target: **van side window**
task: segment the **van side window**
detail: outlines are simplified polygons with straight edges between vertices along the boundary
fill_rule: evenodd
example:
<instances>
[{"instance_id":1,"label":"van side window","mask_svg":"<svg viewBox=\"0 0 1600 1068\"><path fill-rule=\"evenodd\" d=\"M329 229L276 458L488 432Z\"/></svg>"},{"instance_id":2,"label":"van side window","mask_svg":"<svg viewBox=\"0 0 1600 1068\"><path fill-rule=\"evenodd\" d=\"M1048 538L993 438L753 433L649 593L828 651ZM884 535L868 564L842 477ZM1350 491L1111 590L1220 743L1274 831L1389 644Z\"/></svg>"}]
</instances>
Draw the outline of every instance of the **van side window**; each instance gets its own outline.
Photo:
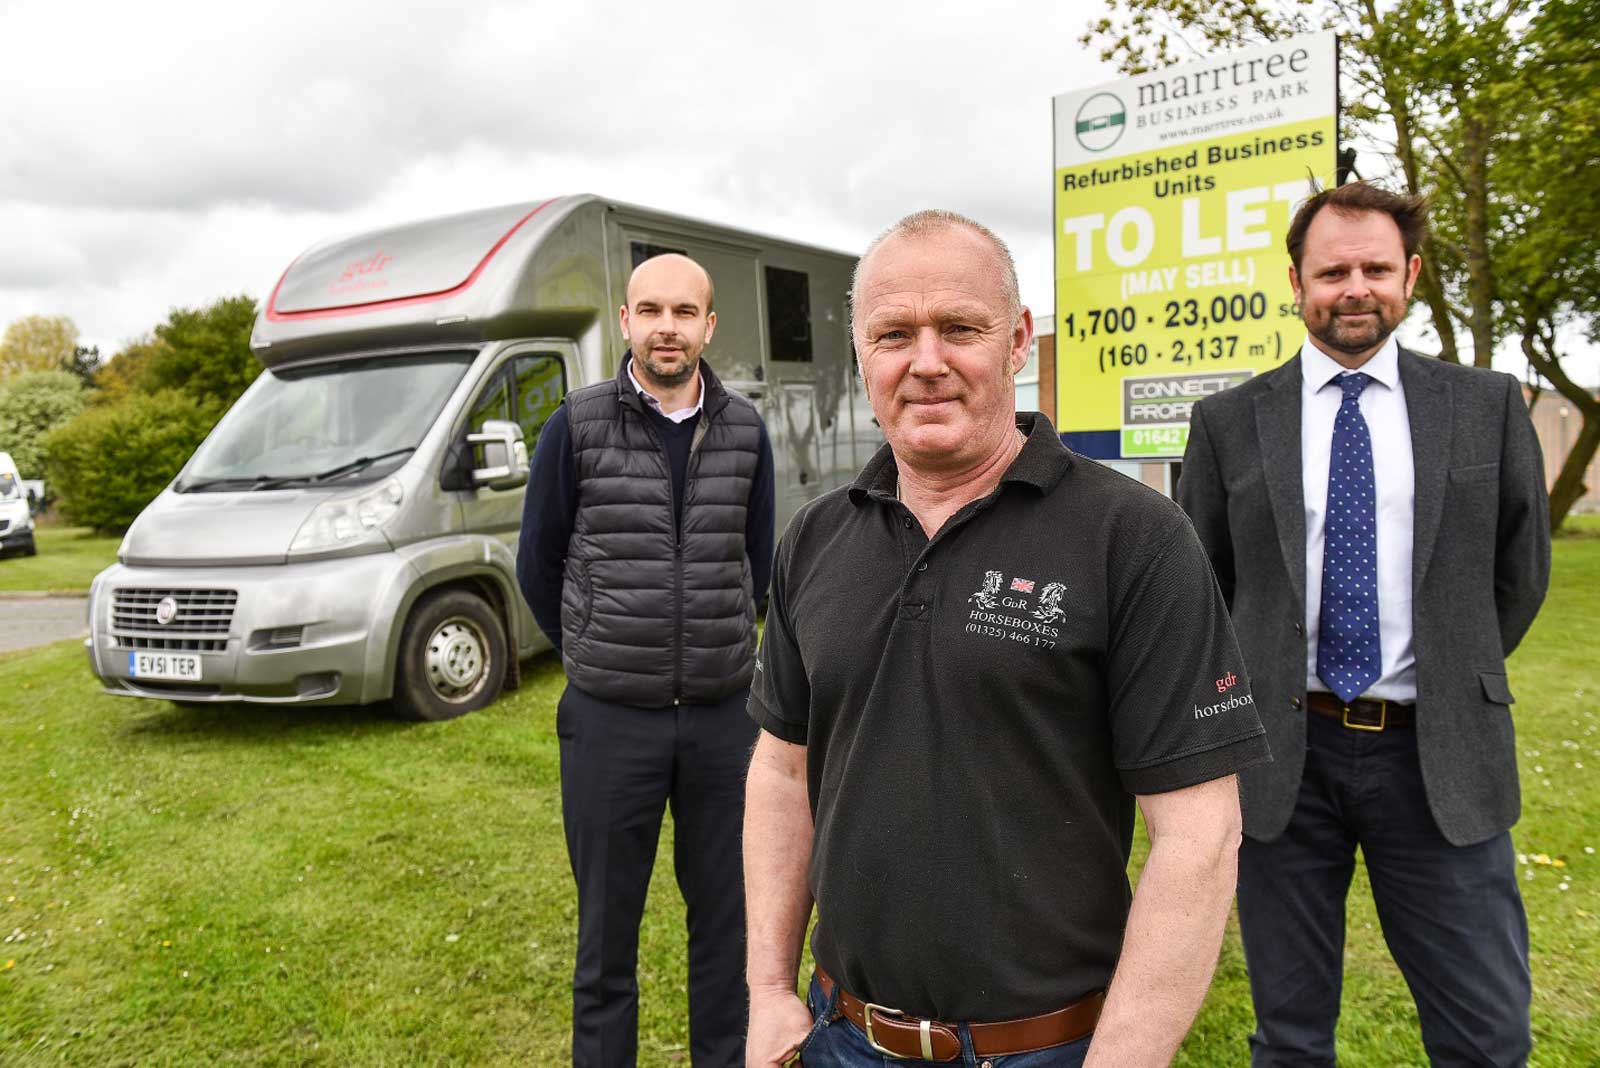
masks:
<instances>
[{"instance_id":1,"label":"van side window","mask_svg":"<svg viewBox=\"0 0 1600 1068\"><path fill-rule=\"evenodd\" d=\"M551 354L530 354L515 357L511 370L515 388L515 419L521 427L531 456L542 428L559 407L566 392L565 363L559 356Z\"/></svg>"},{"instance_id":2,"label":"van side window","mask_svg":"<svg viewBox=\"0 0 1600 1068\"><path fill-rule=\"evenodd\" d=\"M470 411L468 418L468 433L478 433L482 431L485 422L492 419L511 420L513 410L512 385L506 368L502 367L488 381Z\"/></svg>"},{"instance_id":3,"label":"van side window","mask_svg":"<svg viewBox=\"0 0 1600 1068\"><path fill-rule=\"evenodd\" d=\"M687 255L686 250L642 241L632 241L630 247L632 268L636 268L645 261L658 255L671 254Z\"/></svg>"},{"instance_id":4,"label":"van side window","mask_svg":"<svg viewBox=\"0 0 1600 1068\"><path fill-rule=\"evenodd\" d=\"M801 362L812 362L813 353L808 275L803 272L768 266L765 270L770 355L773 360Z\"/></svg>"},{"instance_id":5,"label":"van side window","mask_svg":"<svg viewBox=\"0 0 1600 1068\"><path fill-rule=\"evenodd\" d=\"M508 364L504 365L492 375L469 410L465 434L480 434L488 420L510 420L513 416L513 385ZM458 462L455 477L446 479L445 489L471 489L470 472L475 468L485 466L484 447L478 444L468 446L464 441L458 445Z\"/></svg>"}]
</instances>

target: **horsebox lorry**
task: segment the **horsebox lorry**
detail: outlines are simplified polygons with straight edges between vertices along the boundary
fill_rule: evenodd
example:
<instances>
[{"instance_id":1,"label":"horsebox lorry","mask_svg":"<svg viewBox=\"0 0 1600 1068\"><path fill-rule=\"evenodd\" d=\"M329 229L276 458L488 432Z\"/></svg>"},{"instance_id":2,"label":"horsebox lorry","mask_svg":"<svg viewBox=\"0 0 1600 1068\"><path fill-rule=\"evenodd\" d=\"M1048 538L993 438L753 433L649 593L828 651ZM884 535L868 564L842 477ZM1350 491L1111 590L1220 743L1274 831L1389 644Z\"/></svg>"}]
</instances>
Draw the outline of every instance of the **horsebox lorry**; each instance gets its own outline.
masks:
<instances>
[{"instance_id":1,"label":"horsebox lorry","mask_svg":"<svg viewBox=\"0 0 1600 1068\"><path fill-rule=\"evenodd\" d=\"M757 402L774 444L779 529L804 501L848 481L882 441L854 367L846 303L854 257L585 195L487 209L335 239L309 249L288 267L257 318L250 345L265 367L169 484L129 528L114 563L91 584L87 652L93 670L111 694L193 703L233 701L319 705L387 702L410 718L443 719L479 708L518 683L520 661L548 647L518 591L515 552L531 448L568 390L615 377L626 349L615 320L634 266L669 250L691 255L713 276L718 325L706 357L726 384Z\"/></svg>"}]
</instances>

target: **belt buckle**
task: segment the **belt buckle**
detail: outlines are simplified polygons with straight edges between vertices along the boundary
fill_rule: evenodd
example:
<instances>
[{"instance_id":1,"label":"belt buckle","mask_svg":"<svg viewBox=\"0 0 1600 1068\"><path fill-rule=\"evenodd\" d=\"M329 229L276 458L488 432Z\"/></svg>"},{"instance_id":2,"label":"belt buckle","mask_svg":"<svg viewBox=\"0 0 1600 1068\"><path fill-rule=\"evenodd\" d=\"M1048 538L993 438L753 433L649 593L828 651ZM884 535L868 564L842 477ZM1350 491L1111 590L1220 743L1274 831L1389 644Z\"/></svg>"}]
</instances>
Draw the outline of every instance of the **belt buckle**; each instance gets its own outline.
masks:
<instances>
[{"instance_id":1,"label":"belt buckle","mask_svg":"<svg viewBox=\"0 0 1600 1068\"><path fill-rule=\"evenodd\" d=\"M1342 725L1349 729L1371 732L1381 732L1386 729L1387 711L1387 699L1372 699L1378 703L1380 710L1379 720L1376 725L1351 722L1350 717L1351 705L1347 703L1343 704Z\"/></svg>"},{"instance_id":2,"label":"belt buckle","mask_svg":"<svg viewBox=\"0 0 1600 1068\"><path fill-rule=\"evenodd\" d=\"M883 1005L867 1002L863 1008L863 1018L865 1034L869 1044L876 1052L895 1059L910 1059L905 1056L888 1049L877 1042L873 1032L873 1010L902 1017L906 1015L899 1010ZM924 1036L928 1030L928 1023L924 1020L923 1025ZM924 1037L925 1046L928 1040Z\"/></svg>"}]
</instances>

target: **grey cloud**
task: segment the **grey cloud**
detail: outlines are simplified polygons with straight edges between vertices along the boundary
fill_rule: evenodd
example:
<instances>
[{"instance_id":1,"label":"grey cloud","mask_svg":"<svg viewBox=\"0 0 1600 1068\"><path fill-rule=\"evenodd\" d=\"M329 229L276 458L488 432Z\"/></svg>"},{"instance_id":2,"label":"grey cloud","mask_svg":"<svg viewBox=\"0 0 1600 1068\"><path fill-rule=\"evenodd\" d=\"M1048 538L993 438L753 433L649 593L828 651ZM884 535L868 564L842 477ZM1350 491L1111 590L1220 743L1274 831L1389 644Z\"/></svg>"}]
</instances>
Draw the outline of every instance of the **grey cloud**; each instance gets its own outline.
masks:
<instances>
[{"instance_id":1,"label":"grey cloud","mask_svg":"<svg viewBox=\"0 0 1600 1068\"><path fill-rule=\"evenodd\" d=\"M473 143L581 152L622 165L647 166L651 154L699 141L709 154L757 146L755 172L777 165L825 181L830 159L848 158L886 126L906 138L989 127L993 110L1017 79L1016 64L963 53L951 30L914 5L872 8L877 26L858 14L859 38L829 37L827 12L756 19L736 4L665 8L492 5L464 9L412 4L385 18L360 17L325 25L321 9L292 3L248 24L229 42L183 24L153 38L132 72L91 54L71 69L75 83L41 87L71 113L71 120L34 98L0 102L0 126L15 134L0 144L0 198L42 204L201 209L225 203L265 203L288 209L339 211L370 201L420 158L450 155ZM975 40L1003 43L1008 35L999 28L979 28Z\"/></svg>"},{"instance_id":2,"label":"grey cloud","mask_svg":"<svg viewBox=\"0 0 1600 1068\"><path fill-rule=\"evenodd\" d=\"M1049 268L1049 95L1083 81L1083 63L1063 63L1060 42L1073 39L1099 0L1042 9L1018 0L992 0L978 16L968 6L826 0L814 8L765 10L727 0L671 5L392 2L379 9L290 1L268 6L197 4L186 14L128 6L98 12L95 34L80 33L69 6L0 5L0 70L31 91L0 98L0 317L46 297L111 335L138 333L176 304L196 304L242 283L260 296L294 254L324 236L402 219L584 189L842 248L857 248L901 213L933 203L983 219L1015 245L1024 279ZM10 232L19 212L33 220L27 241ZM74 63L60 64L58 41L73 41ZM1044 239L1042 269L1023 254Z\"/></svg>"}]
</instances>

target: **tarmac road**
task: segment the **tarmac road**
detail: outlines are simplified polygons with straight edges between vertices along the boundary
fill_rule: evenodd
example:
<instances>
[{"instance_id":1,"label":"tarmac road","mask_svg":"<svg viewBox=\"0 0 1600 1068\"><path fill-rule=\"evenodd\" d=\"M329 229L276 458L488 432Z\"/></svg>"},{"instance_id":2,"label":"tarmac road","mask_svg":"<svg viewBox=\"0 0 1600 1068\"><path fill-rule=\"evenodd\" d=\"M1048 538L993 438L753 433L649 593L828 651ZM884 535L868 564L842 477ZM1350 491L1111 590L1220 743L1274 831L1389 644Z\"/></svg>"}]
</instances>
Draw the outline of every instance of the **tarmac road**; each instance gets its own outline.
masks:
<instances>
[{"instance_id":1,"label":"tarmac road","mask_svg":"<svg viewBox=\"0 0 1600 1068\"><path fill-rule=\"evenodd\" d=\"M25 597L21 598L0 598L0 652L27 648L71 638L82 638L88 635L85 597Z\"/></svg>"}]
</instances>

